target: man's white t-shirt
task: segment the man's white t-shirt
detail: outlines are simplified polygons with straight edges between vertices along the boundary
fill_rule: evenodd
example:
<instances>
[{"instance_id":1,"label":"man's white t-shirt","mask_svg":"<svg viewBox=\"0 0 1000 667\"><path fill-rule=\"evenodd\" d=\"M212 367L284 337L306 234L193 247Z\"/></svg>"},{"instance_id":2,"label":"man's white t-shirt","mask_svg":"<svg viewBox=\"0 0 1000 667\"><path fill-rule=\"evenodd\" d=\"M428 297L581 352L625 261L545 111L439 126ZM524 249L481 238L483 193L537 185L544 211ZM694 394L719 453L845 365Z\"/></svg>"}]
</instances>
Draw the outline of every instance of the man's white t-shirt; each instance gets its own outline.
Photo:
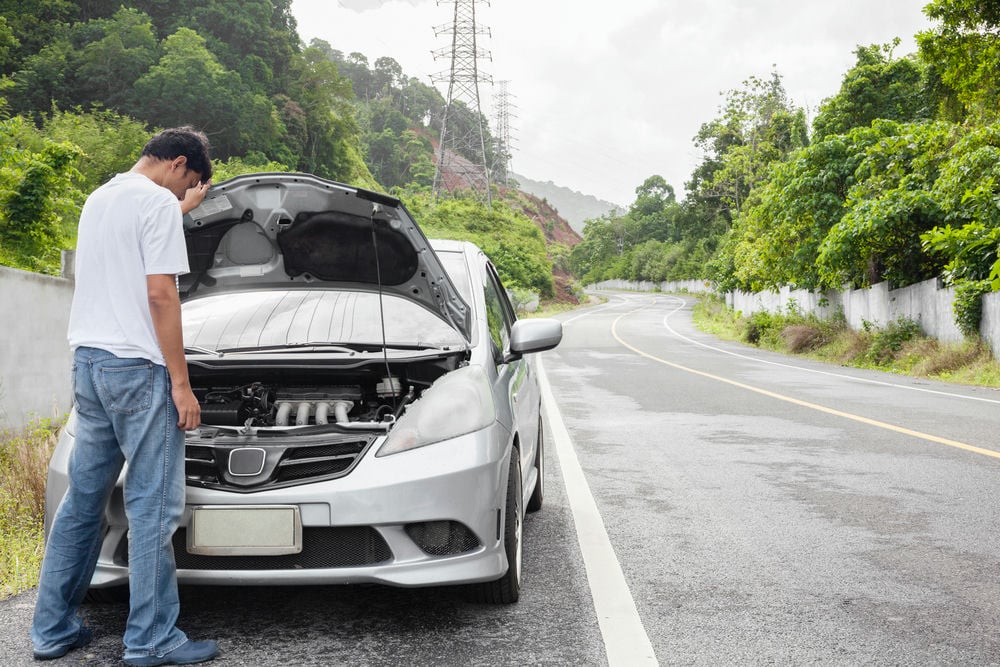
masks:
<instances>
[{"instance_id":1,"label":"man's white t-shirt","mask_svg":"<svg viewBox=\"0 0 1000 667\"><path fill-rule=\"evenodd\" d=\"M143 174L131 173L119 174L90 194L81 212L76 255L76 282L69 323L68 338L72 350L82 346L103 349L119 357L141 357L165 366L149 310L146 275L187 273L189 268L179 202L171 191L156 184Z\"/></svg>"}]
</instances>

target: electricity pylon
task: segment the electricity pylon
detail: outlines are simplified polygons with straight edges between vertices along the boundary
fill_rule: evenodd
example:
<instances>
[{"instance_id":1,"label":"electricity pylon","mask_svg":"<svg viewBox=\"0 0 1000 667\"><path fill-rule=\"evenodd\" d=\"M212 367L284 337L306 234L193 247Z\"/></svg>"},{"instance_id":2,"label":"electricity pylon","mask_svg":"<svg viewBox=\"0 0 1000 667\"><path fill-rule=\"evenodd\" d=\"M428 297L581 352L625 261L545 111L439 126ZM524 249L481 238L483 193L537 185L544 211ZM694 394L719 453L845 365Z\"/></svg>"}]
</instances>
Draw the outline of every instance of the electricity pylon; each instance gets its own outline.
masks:
<instances>
[{"instance_id":1,"label":"electricity pylon","mask_svg":"<svg viewBox=\"0 0 1000 667\"><path fill-rule=\"evenodd\" d=\"M495 126L494 135L493 166L491 171L495 182L510 185L510 177L513 146L511 135L510 119L516 117L512 110L517 108L510 102L510 95L508 89L509 80L497 81L498 90L494 95Z\"/></svg>"},{"instance_id":2,"label":"electricity pylon","mask_svg":"<svg viewBox=\"0 0 1000 667\"><path fill-rule=\"evenodd\" d=\"M490 35L488 28L479 27L476 22L476 0L437 0L438 6L448 3L454 4L454 18L452 23L434 28L436 37L449 33L452 46L432 51L435 58L450 57L450 70L432 75L432 82L448 82L447 100L441 123L440 144L433 185L435 198L443 190L468 189L480 200L491 206L490 172L487 160L485 130L480 104L479 88L480 80L492 84L491 78L479 71L478 60L491 58L489 52L478 47L477 40L479 35Z\"/></svg>"}]
</instances>

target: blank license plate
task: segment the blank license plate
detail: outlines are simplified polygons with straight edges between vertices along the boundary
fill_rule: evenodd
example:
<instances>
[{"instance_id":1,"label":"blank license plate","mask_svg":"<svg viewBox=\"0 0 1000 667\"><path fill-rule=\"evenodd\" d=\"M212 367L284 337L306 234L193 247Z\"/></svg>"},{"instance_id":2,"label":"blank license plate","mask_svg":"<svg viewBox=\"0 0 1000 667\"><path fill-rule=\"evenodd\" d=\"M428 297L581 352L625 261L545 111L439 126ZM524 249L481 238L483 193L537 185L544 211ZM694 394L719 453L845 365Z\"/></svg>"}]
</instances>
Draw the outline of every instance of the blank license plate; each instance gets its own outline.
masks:
<instances>
[{"instance_id":1,"label":"blank license plate","mask_svg":"<svg viewBox=\"0 0 1000 667\"><path fill-rule=\"evenodd\" d=\"M215 556L264 555L281 555L299 553L302 549L302 530L300 513L298 506L261 506L221 507L202 506L193 508L187 535L187 549L189 553Z\"/></svg>"}]
</instances>

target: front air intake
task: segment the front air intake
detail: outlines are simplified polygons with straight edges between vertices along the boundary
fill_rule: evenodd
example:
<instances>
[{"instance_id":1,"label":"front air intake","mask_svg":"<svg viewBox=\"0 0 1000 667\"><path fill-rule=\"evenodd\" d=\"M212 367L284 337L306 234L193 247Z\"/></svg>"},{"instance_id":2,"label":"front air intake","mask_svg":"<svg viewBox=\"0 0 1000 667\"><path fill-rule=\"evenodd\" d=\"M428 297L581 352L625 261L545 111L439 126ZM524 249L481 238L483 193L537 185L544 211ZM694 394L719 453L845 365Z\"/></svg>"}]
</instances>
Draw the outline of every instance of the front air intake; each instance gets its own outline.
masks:
<instances>
[{"instance_id":1,"label":"front air intake","mask_svg":"<svg viewBox=\"0 0 1000 667\"><path fill-rule=\"evenodd\" d=\"M430 555L437 556L448 556L464 553L475 549L481 545L479 540L471 530L459 522L444 520L409 524L405 525L405 531L421 550Z\"/></svg>"}]
</instances>

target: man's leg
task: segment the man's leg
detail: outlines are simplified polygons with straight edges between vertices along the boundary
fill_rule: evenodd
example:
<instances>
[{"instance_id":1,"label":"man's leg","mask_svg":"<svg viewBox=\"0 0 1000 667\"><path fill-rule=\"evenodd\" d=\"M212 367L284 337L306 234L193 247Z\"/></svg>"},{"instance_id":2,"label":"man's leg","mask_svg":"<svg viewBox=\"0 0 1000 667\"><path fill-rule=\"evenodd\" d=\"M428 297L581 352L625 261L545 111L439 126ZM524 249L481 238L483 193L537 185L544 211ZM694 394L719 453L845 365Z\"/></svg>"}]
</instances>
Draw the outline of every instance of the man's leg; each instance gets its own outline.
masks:
<instances>
[{"instance_id":1,"label":"man's leg","mask_svg":"<svg viewBox=\"0 0 1000 667\"><path fill-rule=\"evenodd\" d=\"M120 360L115 368L105 369L103 377L107 385L119 385L116 394L131 393L137 400L124 402L116 408L115 422L128 465L124 491L125 508L129 526L130 610L125 633L125 659L164 655L184 644L188 637L176 627L179 605L172 538L184 509L184 433L177 428L178 415L171 398L169 380L165 367L141 360ZM151 396L147 407L141 400L141 387L150 387Z\"/></svg>"},{"instance_id":2,"label":"man's leg","mask_svg":"<svg viewBox=\"0 0 1000 667\"><path fill-rule=\"evenodd\" d=\"M69 488L57 511L47 539L31 635L36 652L42 654L73 645L80 637L81 623L77 611L90 583L102 542L104 511L108 497L121 470L124 459L119 449L111 423L97 394L94 383L95 359L108 354L82 347L74 355L73 380L76 411L75 444L69 463Z\"/></svg>"}]
</instances>

